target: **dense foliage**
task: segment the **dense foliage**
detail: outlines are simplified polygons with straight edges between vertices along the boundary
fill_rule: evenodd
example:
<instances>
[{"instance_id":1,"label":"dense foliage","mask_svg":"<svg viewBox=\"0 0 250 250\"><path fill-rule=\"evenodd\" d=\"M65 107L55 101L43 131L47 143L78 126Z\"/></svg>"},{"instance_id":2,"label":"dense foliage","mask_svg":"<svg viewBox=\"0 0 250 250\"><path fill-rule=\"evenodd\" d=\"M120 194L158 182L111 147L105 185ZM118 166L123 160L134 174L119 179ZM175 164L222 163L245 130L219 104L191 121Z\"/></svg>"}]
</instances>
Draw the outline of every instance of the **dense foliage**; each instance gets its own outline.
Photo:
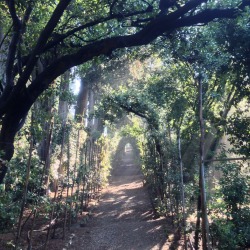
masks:
<instances>
[{"instance_id":1,"label":"dense foliage","mask_svg":"<svg viewBox=\"0 0 250 250\"><path fill-rule=\"evenodd\" d=\"M58 225L62 225L64 238L66 228L86 210L91 199L98 197L100 188L107 183L111 166L118 164L127 143L132 145L145 178L145 184L149 189L156 214L172 217L173 224L182 230L186 242L189 233L195 235L194 248L199 248L199 235L201 231L203 248L231 249L249 246L249 174L250 132L249 128L250 64L249 0L236 1L196 0L159 1L131 0L97 0L93 1L77 0L41 0L37 1L8 0L0 2L0 182L0 227L6 229L12 228L16 231L15 248L22 245L22 232L26 226L33 229L36 219L48 225L46 238L42 241L45 249L50 238L55 236ZM76 97L70 88L76 76L80 78L80 90ZM206 217L202 217L202 231L200 228L200 217L208 214L210 223L209 229ZM31 250L32 238L28 231L28 246ZM220 146L227 151L220 159ZM216 169L214 161L221 163ZM197 223L192 220L192 216L197 218Z\"/></svg>"},{"instance_id":2,"label":"dense foliage","mask_svg":"<svg viewBox=\"0 0 250 250\"><path fill-rule=\"evenodd\" d=\"M153 203L158 213L172 216L174 222L181 223L181 218L193 214L196 208L195 202L199 196L199 142L200 134L199 130L198 81L203 81L203 104L204 118L206 125L205 142L205 159L207 167L205 173L207 181L208 204L213 204L210 211L214 221L210 227L213 247L221 249L232 249L249 244L248 233L242 233L249 231L247 220L249 213L249 178L244 178L243 173L249 176L248 164L244 160L249 154L249 73L247 69L246 58L235 57L235 51L226 46L227 38L232 39L226 32L229 25L242 29L244 25L244 18L236 21L222 22L203 27L176 32L175 36L169 41L164 41L164 50L160 42L148 49L155 53L137 63L135 72L131 66L132 79L123 80L123 85L118 88L108 88L104 89L105 94L96 114L101 115L110 122L115 123L126 114L133 114L141 119L141 130L135 122L129 132L135 138L141 151L142 168L146 182L150 187ZM227 152L221 160L229 162L215 169L211 161L218 157L219 145L223 146L223 135L232 145L226 146ZM185 190L186 215L182 215L182 190ZM238 163L229 163L231 158L237 156L242 161ZM188 225L189 230L195 230L195 224ZM229 215L226 220L222 219L225 213ZM180 161L182 161L184 168L180 169ZM223 173L221 178L216 177L219 173ZM223 202L215 197L223 197ZM179 154L181 140L181 159ZM233 241L227 242L229 236ZM157 46L162 48L156 51ZM180 183L182 178L184 186ZM238 64L242 65L239 70ZM248 50L247 43L245 50ZM218 173L213 176L214 172Z\"/></svg>"}]
</instances>

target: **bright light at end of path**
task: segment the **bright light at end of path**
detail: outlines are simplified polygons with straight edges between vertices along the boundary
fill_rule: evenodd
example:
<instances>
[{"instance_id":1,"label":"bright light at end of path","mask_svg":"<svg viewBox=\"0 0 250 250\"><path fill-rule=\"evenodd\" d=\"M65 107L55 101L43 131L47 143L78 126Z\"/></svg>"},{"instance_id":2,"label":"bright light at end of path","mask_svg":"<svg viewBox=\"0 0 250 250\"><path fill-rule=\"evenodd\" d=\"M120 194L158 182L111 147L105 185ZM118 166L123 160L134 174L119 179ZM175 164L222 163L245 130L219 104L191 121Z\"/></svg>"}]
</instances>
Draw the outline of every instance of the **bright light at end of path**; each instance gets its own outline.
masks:
<instances>
[{"instance_id":1,"label":"bright light at end of path","mask_svg":"<svg viewBox=\"0 0 250 250\"><path fill-rule=\"evenodd\" d=\"M71 86L71 90L73 91L74 95L77 95L79 93L80 89L80 80L81 82L80 78L77 77L75 78L74 79Z\"/></svg>"}]
</instances>

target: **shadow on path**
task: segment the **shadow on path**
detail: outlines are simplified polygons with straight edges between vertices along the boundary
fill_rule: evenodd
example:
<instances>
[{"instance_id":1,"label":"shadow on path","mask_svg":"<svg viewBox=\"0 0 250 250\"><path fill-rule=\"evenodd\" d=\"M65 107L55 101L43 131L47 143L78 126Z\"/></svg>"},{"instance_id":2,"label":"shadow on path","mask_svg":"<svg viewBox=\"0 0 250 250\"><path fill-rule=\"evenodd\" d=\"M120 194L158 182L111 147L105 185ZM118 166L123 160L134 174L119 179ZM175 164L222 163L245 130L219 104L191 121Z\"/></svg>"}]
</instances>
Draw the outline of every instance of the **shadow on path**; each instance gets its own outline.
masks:
<instances>
[{"instance_id":1,"label":"shadow on path","mask_svg":"<svg viewBox=\"0 0 250 250\"><path fill-rule=\"evenodd\" d=\"M88 223L86 227L74 229L74 233L78 232L69 249L104 250L108 249L139 250L147 250L169 249L168 242L166 242L166 223L165 218L153 219L152 209L147 191L142 184L142 175L138 166L133 163L133 151L127 151L121 163L113 172L110 185L104 190L99 204L94 211L93 219Z\"/></svg>"}]
</instances>

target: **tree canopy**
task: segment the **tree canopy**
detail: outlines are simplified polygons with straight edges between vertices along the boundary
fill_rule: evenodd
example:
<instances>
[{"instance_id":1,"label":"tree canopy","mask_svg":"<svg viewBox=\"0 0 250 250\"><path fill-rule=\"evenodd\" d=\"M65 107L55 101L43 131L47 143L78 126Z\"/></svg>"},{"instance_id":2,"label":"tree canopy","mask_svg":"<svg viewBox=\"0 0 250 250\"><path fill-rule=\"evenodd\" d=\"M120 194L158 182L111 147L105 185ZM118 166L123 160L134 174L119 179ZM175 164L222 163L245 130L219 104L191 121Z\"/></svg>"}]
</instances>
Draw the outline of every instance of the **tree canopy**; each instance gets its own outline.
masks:
<instances>
[{"instance_id":1,"label":"tree canopy","mask_svg":"<svg viewBox=\"0 0 250 250\"><path fill-rule=\"evenodd\" d=\"M2 74L1 80L2 92L0 99L0 115L2 122L0 137L0 146L3 162L10 160L14 151L13 143L16 133L22 126L28 111L37 98L54 82L56 78L72 67L85 63L98 56L111 56L117 49L144 45L150 43L160 36L170 37L175 30L188 26L203 25L215 20L225 18L235 18L240 15L250 3L248 0L220 3L216 1L197 0L185 1L177 1L176 5L171 6L165 11L160 11L158 1L120 1L116 0L112 1L105 0L93 1L68 0L54 1L11 1L7 0L0 3L1 23L1 29L3 33L3 38L1 42ZM1 164L1 181L6 173L6 164Z\"/></svg>"},{"instance_id":2,"label":"tree canopy","mask_svg":"<svg viewBox=\"0 0 250 250\"><path fill-rule=\"evenodd\" d=\"M1 224L14 225L18 219L16 247L23 227L22 220L27 201L35 201L34 208L39 206L41 194L45 194L50 202L49 191L54 192L64 210L64 230L70 213L78 213L78 207L82 212L89 199L89 192L93 192L107 182L111 165L118 164L124 152L124 145L129 142L136 151L146 184L148 185L154 207L160 214L171 215L173 223L182 220L185 239L188 217L197 210L197 224L190 229L195 235L194 248L198 249L200 226L202 219L202 239L203 249L210 249L210 243L222 250L249 245L249 226L246 222L249 215L249 185L244 173L250 153L249 141L250 59L249 0L92 0L38 0L6 0L0 3L0 188L5 193L1 197ZM80 80L80 90L76 97L71 88L71 80L77 76ZM210 175L216 169L212 162L218 162L221 175L217 183ZM213 222L209 224L214 240L210 241L207 215ZM54 215L54 206L58 201L53 199L50 225ZM220 141L226 137L226 151ZM62 199L62 193L67 189L66 199ZM75 108L74 116L71 108L74 104ZM76 201L74 211L72 201ZM11 214L7 204L11 204ZM205 190L206 181L209 185ZM70 199L69 192L72 188Z\"/></svg>"}]
</instances>

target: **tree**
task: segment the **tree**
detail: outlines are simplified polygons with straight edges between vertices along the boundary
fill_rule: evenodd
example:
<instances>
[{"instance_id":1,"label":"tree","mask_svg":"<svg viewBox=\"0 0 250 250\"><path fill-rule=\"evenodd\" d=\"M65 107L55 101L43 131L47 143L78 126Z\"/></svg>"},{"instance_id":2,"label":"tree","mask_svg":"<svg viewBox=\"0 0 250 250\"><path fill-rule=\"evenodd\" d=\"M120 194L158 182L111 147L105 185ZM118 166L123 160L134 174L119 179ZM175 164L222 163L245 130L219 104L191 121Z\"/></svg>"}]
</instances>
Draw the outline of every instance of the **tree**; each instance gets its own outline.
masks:
<instances>
[{"instance_id":1,"label":"tree","mask_svg":"<svg viewBox=\"0 0 250 250\"><path fill-rule=\"evenodd\" d=\"M198 24L205 24L219 18L235 18L245 7L250 5L249 0L238 1L234 7L226 6L221 7L205 5L206 0L190 0L172 12L167 14L159 13L158 7L143 1L96 1L90 4L86 1L79 1L65 0L49 2L45 0L24 2L6 0L0 7L1 15L7 17L6 21L3 26L8 34L7 25L12 27L4 43L7 43L8 49L6 56L6 64L2 81L3 92L0 98L0 115L2 125L0 135L1 165L0 172L0 184L2 182L7 170L7 162L12 158L14 150L13 142L16 134L22 126L28 112L35 101L53 82L59 76L72 67L85 63L98 56L110 56L113 51L121 48L145 45L151 42L161 35L168 35L177 29ZM30 80L31 74L36 69L38 61L42 62L44 67L41 73L37 75L35 79Z\"/></svg>"}]
</instances>

